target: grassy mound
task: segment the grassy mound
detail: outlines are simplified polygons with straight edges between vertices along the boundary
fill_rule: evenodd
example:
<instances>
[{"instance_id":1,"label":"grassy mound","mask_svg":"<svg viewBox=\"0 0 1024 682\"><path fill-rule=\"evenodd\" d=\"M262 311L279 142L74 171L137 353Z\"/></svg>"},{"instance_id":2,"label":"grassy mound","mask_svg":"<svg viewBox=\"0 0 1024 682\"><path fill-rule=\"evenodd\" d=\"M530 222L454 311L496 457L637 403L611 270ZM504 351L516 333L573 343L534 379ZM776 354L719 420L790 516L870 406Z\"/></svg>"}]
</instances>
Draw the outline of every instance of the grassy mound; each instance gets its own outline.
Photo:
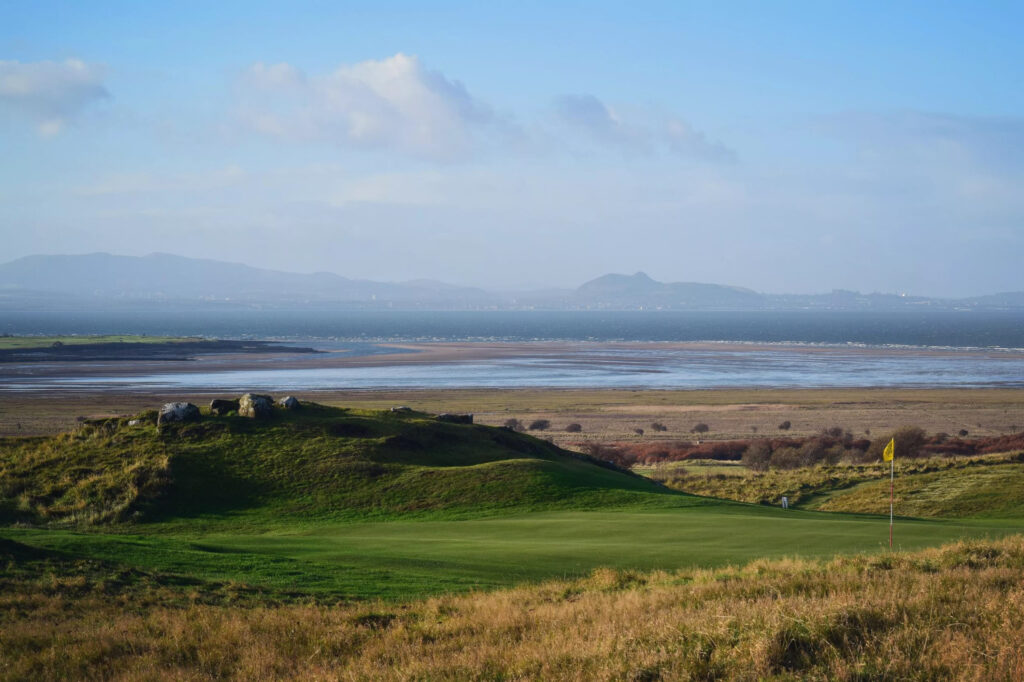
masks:
<instances>
[{"instance_id":1,"label":"grassy mound","mask_svg":"<svg viewBox=\"0 0 1024 682\"><path fill-rule=\"evenodd\" d=\"M676 495L647 480L526 435L495 427L442 423L425 414L359 411L308 404L298 411L277 410L269 421L204 415L200 422L155 426L155 412L135 418L91 421L75 431L48 438L0 439L0 522L20 522L58 526L247 514L335 518L381 518L439 512L479 514L501 509L580 508L627 504L651 497Z\"/></svg>"}]
</instances>

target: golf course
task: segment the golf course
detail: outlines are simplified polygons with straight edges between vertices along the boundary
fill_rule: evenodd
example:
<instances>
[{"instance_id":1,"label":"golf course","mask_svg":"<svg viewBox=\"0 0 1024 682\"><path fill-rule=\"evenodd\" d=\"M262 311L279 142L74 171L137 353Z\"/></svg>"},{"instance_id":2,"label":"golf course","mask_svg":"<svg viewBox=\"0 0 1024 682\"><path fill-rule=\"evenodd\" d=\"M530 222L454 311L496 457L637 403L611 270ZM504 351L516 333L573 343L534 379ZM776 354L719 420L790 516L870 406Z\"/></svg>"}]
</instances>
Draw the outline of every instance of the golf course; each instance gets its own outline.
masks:
<instances>
[{"instance_id":1,"label":"golf course","mask_svg":"<svg viewBox=\"0 0 1024 682\"><path fill-rule=\"evenodd\" d=\"M205 415L196 423L155 425L155 413L88 423L76 431L48 438L8 439L3 443L1 508L7 523L0 536L23 545L72 557L103 560L121 566L206 580L232 581L264 589L341 600L414 598L586 575L598 567L641 571L735 565L761 558L822 558L841 553L888 552L888 517L880 515L808 511L687 494L525 434L501 428L440 422L426 413L355 410L307 404L295 411L276 410L269 421ZM1022 530L1022 521L1005 515L993 518L977 512L966 518L898 518L894 549L913 550L968 538L996 538Z\"/></svg>"},{"instance_id":2,"label":"golf course","mask_svg":"<svg viewBox=\"0 0 1024 682\"><path fill-rule=\"evenodd\" d=\"M887 487L870 466L754 472L737 465L686 465L663 485L654 468L648 477L510 428L480 425L461 415L303 404L288 410L278 405L260 418L203 409L185 421L163 421L156 411L84 421L68 433L0 439L0 679L241 679L290 677L364 679L596 679L857 677L905 676L925 668L935 678L968 665L981 677L1011 678L1024 662L1017 647L1024 566L1018 454L908 463L899 490L914 515L896 516L893 548L888 547ZM798 502L788 510L766 502L777 494L773 486ZM959 631L961 621L975 624L969 634Z\"/></svg>"}]
</instances>

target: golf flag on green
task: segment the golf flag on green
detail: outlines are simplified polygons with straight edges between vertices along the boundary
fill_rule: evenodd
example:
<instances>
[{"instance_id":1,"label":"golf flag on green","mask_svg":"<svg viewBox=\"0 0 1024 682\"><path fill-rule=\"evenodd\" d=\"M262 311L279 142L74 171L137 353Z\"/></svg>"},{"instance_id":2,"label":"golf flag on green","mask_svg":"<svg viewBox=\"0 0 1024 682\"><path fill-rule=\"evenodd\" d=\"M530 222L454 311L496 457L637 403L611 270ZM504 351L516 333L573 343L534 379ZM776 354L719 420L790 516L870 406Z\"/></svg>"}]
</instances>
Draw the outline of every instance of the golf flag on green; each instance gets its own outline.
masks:
<instances>
[{"instance_id":1,"label":"golf flag on green","mask_svg":"<svg viewBox=\"0 0 1024 682\"><path fill-rule=\"evenodd\" d=\"M893 437L885 447L883 453L883 461L890 462L890 517L889 544L890 550L892 549L893 537L894 485L894 456L895 446Z\"/></svg>"}]
</instances>

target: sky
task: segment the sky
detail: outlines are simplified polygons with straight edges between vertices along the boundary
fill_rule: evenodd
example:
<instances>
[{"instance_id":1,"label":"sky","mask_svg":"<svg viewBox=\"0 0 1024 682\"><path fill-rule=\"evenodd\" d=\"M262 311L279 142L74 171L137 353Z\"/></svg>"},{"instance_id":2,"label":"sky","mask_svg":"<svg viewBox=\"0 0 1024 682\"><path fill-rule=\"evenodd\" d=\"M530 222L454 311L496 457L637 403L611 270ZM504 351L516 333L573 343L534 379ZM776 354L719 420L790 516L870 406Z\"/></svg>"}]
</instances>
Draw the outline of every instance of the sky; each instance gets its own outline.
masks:
<instances>
[{"instance_id":1,"label":"sky","mask_svg":"<svg viewBox=\"0 0 1024 682\"><path fill-rule=\"evenodd\" d=\"M475 2L67 2L0 0L0 263L37 253L173 253L298 272L330 271L349 277L396 281L426 278L496 289L571 287L608 272L645 272L657 280L713 282L773 293L811 293L842 289L951 297L1024 290L1024 149L1024 4L989 2Z\"/></svg>"}]
</instances>

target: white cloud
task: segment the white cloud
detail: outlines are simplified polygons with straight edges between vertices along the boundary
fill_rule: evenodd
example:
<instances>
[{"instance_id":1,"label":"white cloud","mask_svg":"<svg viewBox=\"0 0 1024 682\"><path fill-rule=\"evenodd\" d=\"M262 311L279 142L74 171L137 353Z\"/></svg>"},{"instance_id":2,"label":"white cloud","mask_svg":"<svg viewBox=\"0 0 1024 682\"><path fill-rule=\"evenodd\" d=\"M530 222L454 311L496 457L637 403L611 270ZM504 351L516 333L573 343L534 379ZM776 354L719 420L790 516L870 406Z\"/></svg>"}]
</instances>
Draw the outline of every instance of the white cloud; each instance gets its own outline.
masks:
<instances>
[{"instance_id":1,"label":"white cloud","mask_svg":"<svg viewBox=\"0 0 1024 682\"><path fill-rule=\"evenodd\" d=\"M645 145L645 131L628 127L616 113L595 96L588 94L580 95L564 95L555 99L556 114L561 122L569 126L585 132L594 138L604 143L622 144L632 146Z\"/></svg>"},{"instance_id":2,"label":"white cloud","mask_svg":"<svg viewBox=\"0 0 1024 682\"><path fill-rule=\"evenodd\" d=\"M386 59L341 66L328 74L308 76L288 63L270 65L258 63L248 69L239 83L240 117L252 130L268 135L305 141L330 141L341 145L362 148L391 148L414 156L442 159L464 156L472 150L478 135L494 120L489 107L472 96L460 82L450 80L439 72L426 69L417 57L399 53Z\"/></svg>"},{"instance_id":3,"label":"white cloud","mask_svg":"<svg viewBox=\"0 0 1024 682\"><path fill-rule=\"evenodd\" d=\"M556 117L561 125L571 131L578 133L599 144L637 153L648 154L657 151L664 151L683 158L705 161L726 162L735 161L735 153L723 144L709 140L705 134L694 129L682 119L673 116L659 118L648 116L626 116L606 104L592 94L576 94L557 97L554 104Z\"/></svg>"},{"instance_id":4,"label":"white cloud","mask_svg":"<svg viewBox=\"0 0 1024 682\"><path fill-rule=\"evenodd\" d=\"M51 136L60 132L70 120L95 101L110 96L103 84L104 70L102 66L86 63L77 59L69 59L62 62L45 61L24 63L16 61L0 61L0 107L14 111L26 116L35 123L40 135Z\"/></svg>"},{"instance_id":5,"label":"white cloud","mask_svg":"<svg viewBox=\"0 0 1024 682\"><path fill-rule=\"evenodd\" d=\"M685 122L677 118L671 118L665 122L663 132L663 141L672 152L680 156L715 162L731 162L736 160L735 151L716 141L709 140L705 134L694 129Z\"/></svg>"}]
</instances>

